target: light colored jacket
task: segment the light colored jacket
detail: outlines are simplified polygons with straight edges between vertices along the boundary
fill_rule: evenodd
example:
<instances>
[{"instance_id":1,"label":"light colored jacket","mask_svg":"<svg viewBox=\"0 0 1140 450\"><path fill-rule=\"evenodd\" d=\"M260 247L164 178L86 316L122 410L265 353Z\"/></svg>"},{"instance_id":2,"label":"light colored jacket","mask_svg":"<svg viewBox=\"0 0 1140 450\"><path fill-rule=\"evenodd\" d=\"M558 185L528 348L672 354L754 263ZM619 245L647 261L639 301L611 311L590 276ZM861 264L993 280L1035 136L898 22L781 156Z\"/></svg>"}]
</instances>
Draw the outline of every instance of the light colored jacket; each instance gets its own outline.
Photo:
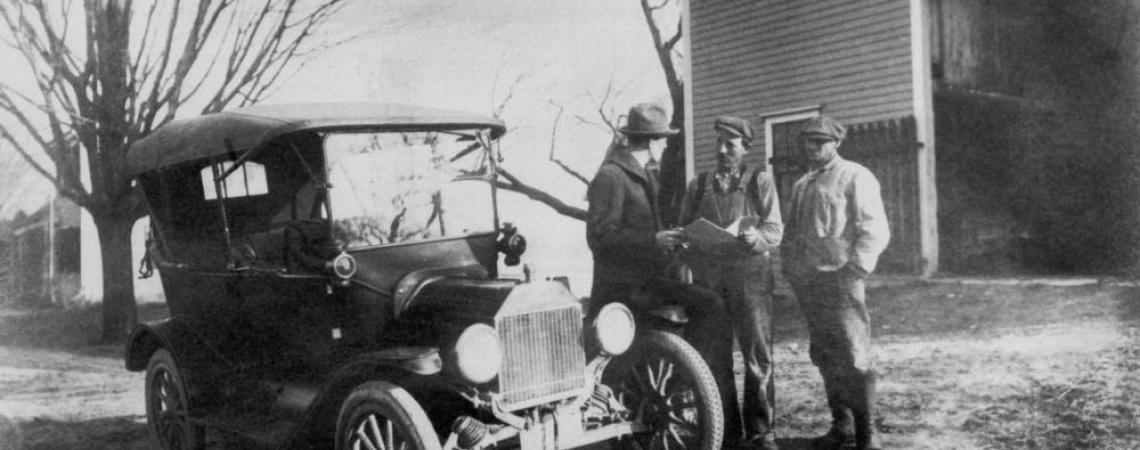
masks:
<instances>
[{"instance_id":1,"label":"light colored jacket","mask_svg":"<svg viewBox=\"0 0 1140 450\"><path fill-rule=\"evenodd\" d=\"M822 168L807 173L795 183L786 220L782 251L785 275L795 280L805 280L815 272L835 271L849 264L865 274L873 273L880 255L891 237L877 179L868 169L861 165L838 156Z\"/></svg>"}]
</instances>

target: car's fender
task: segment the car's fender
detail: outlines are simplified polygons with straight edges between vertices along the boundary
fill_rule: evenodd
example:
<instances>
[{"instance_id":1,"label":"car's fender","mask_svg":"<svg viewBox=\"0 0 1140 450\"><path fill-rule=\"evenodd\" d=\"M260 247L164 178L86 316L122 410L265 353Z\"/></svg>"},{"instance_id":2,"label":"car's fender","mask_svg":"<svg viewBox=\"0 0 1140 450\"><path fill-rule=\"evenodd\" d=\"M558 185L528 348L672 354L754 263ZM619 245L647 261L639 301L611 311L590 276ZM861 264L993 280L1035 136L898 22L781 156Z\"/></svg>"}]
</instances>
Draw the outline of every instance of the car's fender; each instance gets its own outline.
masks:
<instances>
[{"instance_id":1,"label":"car's fender","mask_svg":"<svg viewBox=\"0 0 1140 450\"><path fill-rule=\"evenodd\" d=\"M389 382L412 391L431 386L447 387L452 386L439 377L442 367L439 351L437 347L401 346L362 354L354 357L330 375L308 409L301 424L292 438L290 448L308 448L318 444L324 445L327 437L321 432L334 425L341 403L355 387L369 381L380 380Z\"/></svg>"},{"instance_id":2,"label":"car's fender","mask_svg":"<svg viewBox=\"0 0 1140 450\"><path fill-rule=\"evenodd\" d=\"M183 381L190 390L191 397L199 397L205 393L214 391L218 386L218 382L226 378L214 376L218 371L232 365L225 357L217 353L212 346L183 319L178 316L166 319L138 325L128 339L125 349L125 367L131 371L145 371L152 356L159 348L167 349L183 377Z\"/></svg>"},{"instance_id":3,"label":"car's fender","mask_svg":"<svg viewBox=\"0 0 1140 450\"><path fill-rule=\"evenodd\" d=\"M138 325L129 336L125 350L125 366L128 371L140 371L145 370L152 354L159 348L165 348L169 350L177 363L182 366L186 358L182 350L200 343L196 342L198 338L185 331L185 325L177 318L170 318L159 321L149 322Z\"/></svg>"}]
</instances>

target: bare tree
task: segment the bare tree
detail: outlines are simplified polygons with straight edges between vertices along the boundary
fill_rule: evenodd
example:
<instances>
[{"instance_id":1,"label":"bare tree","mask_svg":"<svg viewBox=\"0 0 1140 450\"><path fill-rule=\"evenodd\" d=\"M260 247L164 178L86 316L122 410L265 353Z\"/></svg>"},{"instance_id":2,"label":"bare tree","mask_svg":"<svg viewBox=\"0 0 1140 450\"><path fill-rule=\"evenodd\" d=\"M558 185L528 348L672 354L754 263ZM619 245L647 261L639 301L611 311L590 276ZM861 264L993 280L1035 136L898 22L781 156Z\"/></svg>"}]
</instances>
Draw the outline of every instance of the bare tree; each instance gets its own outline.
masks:
<instances>
[{"instance_id":1,"label":"bare tree","mask_svg":"<svg viewBox=\"0 0 1140 450\"><path fill-rule=\"evenodd\" d=\"M126 149L134 142L176 117L185 106L203 113L250 104L265 96L280 78L299 67L305 53L315 48L313 35L341 5L342 0L264 0L240 3L235 0L82 0L6 0L0 3L0 39L24 58L35 86L29 89L0 82L0 112L7 116L0 124L0 137L63 195L87 210L93 218L102 248L103 282L103 339L109 341L121 340L137 321L131 266L131 227L146 211L133 186L126 167ZM90 175L89 188L81 182L80 154L85 153Z\"/></svg>"},{"instance_id":2,"label":"bare tree","mask_svg":"<svg viewBox=\"0 0 1140 450\"><path fill-rule=\"evenodd\" d=\"M523 181L507 168L500 165L498 173L500 177L495 180L495 184L498 188L518 193L548 206L563 215L575 219L585 221L587 217L587 211L580 207L569 204L556 196ZM599 125L596 121L580 116L575 116L578 123L604 127L612 137L607 153L621 144L621 136L617 131L620 118L616 118L607 108L613 89L612 79L604 96L598 103L598 113L603 125ZM548 160L576 180L585 185L589 185L590 179L561 160L557 153L557 135L565 107L550 99L549 104L558 109L551 127L550 145ZM495 110L495 114L498 118L511 98L515 84Z\"/></svg>"},{"instance_id":3,"label":"bare tree","mask_svg":"<svg viewBox=\"0 0 1140 450\"><path fill-rule=\"evenodd\" d=\"M684 131L685 112L684 107L684 79L676 67L677 60L683 56L677 46L682 39L683 31L680 15L676 13L680 7L679 0L664 0L655 4L647 0L640 0L643 14L649 30L654 50L665 75L666 87L670 95L672 106L671 126ZM662 159L662 189L661 193L662 213L667 225L676 219L685 188L685 178L684 132L670 138ZM520 179L505 168L500 168L502 177L495 183L499 188L519 193L550 207L560 214L579 220L585 220L588 212L583 208L571 205L551 194ZM574 116L579 123L606 127L613 136L607 153L623 143L617 130L622 117L613 112L610 103L613 93L612 79L602 98L596 101L601 125L596 120L580 116ZM572 177L585 184L589 184L589 179L562 162L555 154L555 142L564 107L553 102L550 103L559 109L551 130L551 146L549 160ZM500 103L492 109L498 117L513 97L514 89L525 78L526 73L515 79ZM670 24L667 28L676 29L667 37L663 35L662 22L676 19L676 26Z\"/></svg>"},{"instance_id":4,"label":"bare tree","mask_svg":"<svg viewBox=\"0 0 1140 450\"><path fill-rule=\"evenodd\" d=\"M659 62L664 72L666 84L672 104L672 113L670 124L673 128L684 130L685 117L684 98L684 79L676 67L676 61L683 56L677 47L683 36L683 22L678 13L674 30L668 35L663 35L669 28L664 29L659 23L661 13L674 11L680 7L679 2L685 0L663 0L658 4L652 4L650 0L640 0L642 9ZM685 136L683 132L670 138L661 162L661 177L662 181L660 198L662 217L667 227L676 222L685 189L685 157L684 150Z\"/></svg>"}]
</instances>

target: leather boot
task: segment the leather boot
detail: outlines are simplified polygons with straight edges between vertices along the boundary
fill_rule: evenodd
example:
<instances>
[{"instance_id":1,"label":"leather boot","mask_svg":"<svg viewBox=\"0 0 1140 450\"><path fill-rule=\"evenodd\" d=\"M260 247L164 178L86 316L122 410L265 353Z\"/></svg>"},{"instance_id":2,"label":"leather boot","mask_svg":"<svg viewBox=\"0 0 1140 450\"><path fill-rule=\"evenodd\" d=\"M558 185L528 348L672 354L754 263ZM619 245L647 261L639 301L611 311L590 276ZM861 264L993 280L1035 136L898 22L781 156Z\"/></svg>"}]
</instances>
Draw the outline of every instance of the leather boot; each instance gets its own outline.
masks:
<instances>
[{"instance_id":1,"label":"leather boot","mask_svg":"<svg viewBox=\"0 0 1140 450\"><path fill-rule=\"evenodd\" d=\"M850 409L846 407L842 399L840 381L833 376L824 375L824 383L828 404L832 417L831 427L827 433L811 440L810 447L814 450L837 450L854 446L855 442L854 438L855 434L852 414Z\"/></svg>"},{"instance_id":2,"label":"leather boot","mask_svg":"<svg viewBox=\"0 0 1140 450\"><path fill-rule=\"evenodd\" d=\"M877 378L875 372L869 371L860 377L853 379L850 388L853 399L852 410L854 416L855 448L859 450L876 450L881 449L877 438L874 421L874 414L877 389Z\"/></svg>"}]
</instances>

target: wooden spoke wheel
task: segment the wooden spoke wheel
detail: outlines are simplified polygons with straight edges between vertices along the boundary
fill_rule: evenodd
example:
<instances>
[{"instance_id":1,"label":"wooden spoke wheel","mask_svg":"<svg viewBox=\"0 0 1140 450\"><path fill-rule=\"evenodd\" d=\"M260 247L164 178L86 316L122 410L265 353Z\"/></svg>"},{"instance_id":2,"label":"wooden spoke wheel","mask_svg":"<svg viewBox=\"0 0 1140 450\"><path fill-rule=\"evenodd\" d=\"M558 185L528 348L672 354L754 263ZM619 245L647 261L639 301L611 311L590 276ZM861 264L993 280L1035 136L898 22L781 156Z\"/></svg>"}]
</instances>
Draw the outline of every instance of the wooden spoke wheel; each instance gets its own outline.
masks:
<instances>
[{"instance_id":1,"label":"wooden spoke wheel","mask_svg":"<svg viewBox=\"0 0 1140 450\"><path fill-rule=\"evenodd\" d=\"M337 435L336 449L341 450L441 450L440 442L425 412L410 394L400 387L385 382L376 381L359 385L343 402L337 422Z\"/></svg>"},{"instance_id":2,"label":"wooden spoke wheel","mask_svg":"<svg viewBox=\"0 0 1140 450\"><path fill-rule=\"evenodd\" d=\"M630 411L632 420L642 423L650 430L616 442L619 448L643 450L673 450L686 449L719 450L723 437L723 412L718 389L710 370L694 348L677 335L655 330L639 334L630 350L614 359L608 367L603 377L605 383L614 389L620 402Z\"/></svg>"},{"instance_id":3,"label":"wooden spoke wheel","mask_svg":"<svg viewBox=\"0 0 1140 450\"><path fill-rule=\"evenodd\" d=\"M153 433L164 450L196 450L202 448L204 439L204 429L191 423L189 419L189 399L187 386L170 353L165 349L158 349L151 357L147 367L145 391L147 419Z\"/></svg>"}]
</instances>

